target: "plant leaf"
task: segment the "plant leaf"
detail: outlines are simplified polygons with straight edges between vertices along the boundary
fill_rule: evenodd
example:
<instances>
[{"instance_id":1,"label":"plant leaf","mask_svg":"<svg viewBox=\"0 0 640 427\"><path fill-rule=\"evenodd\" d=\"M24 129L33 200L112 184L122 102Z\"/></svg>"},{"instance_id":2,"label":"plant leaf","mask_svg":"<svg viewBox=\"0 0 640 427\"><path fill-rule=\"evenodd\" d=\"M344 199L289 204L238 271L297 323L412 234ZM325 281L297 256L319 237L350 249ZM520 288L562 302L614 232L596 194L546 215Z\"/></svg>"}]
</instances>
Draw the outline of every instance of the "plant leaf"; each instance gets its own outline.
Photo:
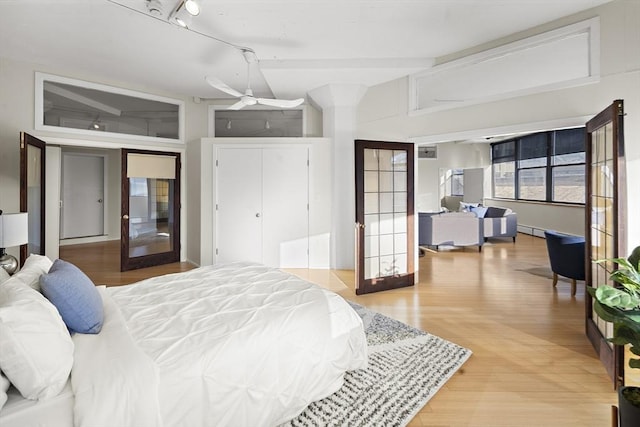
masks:
<instances>
[{"instance_id":1,"label":"plant leaf","mask_svg":"<svg viewBox=\"0 0 640 427\"><path fill-rule=\"evenodd\" d=\"M638 307L640 304L640 298L625 291L606 285L604 285L597 288L595 295L598 301L605 305L615 308L632 309Z\"/></svg>"}]
</instances>

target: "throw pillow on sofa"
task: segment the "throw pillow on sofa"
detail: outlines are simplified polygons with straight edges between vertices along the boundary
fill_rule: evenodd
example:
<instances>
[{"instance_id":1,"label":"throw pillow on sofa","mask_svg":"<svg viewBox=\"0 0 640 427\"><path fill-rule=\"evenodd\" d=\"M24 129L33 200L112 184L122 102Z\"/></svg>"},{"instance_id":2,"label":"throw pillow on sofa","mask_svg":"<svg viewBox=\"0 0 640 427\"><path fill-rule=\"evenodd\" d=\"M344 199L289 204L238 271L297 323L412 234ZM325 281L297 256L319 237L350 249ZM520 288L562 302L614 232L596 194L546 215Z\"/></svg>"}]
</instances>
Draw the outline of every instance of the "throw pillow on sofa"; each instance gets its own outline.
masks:
<instances>
[{"instance_id":1,"label":"throw pillow on sofa","mask_svg":"<svg viewBox=\"0 0 640 427\"><path fill-rule=\"evenodd\" d=\"M499 218L504 216L507 210L503 208L493 207L488 207L486 212L484 216L486 218Z\"/></svg>"}]
</instances>

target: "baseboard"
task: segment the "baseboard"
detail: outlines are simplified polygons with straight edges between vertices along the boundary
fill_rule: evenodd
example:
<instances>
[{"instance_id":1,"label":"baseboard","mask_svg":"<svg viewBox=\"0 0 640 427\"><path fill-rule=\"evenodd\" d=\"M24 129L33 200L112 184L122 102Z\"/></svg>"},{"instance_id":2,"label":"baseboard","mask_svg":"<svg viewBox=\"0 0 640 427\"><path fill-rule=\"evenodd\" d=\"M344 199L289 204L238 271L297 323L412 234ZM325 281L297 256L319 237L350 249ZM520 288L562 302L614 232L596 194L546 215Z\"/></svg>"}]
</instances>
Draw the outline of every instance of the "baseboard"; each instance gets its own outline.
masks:
<instances>
[{"instance_id":1,"label":"baseboard","mask_svg":"<svg viewBox=\"0 0 640 427\"><path fill-rule=\"evenodd\" d=\"M540 237L544 238L544 232L545 230L535 226L524 225L519 223L516 230L520 233L531 235L536 237Z\"/></svg>"}]
</instances>

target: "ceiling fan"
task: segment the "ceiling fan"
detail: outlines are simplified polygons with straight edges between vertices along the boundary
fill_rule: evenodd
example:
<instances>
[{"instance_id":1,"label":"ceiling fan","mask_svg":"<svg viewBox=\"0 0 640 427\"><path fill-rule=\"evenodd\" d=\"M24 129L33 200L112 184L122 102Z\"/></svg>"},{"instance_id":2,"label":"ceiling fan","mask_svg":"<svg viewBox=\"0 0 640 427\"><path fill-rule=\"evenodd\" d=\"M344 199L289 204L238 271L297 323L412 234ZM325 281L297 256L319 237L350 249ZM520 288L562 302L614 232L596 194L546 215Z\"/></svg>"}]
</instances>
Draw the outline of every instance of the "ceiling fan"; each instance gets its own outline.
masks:
<instances>
[{"instance_id":1,"label":"ceiling fan","mask_svg":"<svg viewBox=\"0 0 640 427\"><path fill-rule=\"evenodd\" d=\"M235 97L240 98L240 100L226 109L232 110L238 110L246 106L252 106L258 104L281 108L293 108L298 106L304 102L304 98L290 100L254 97L250 84L250 77L251 63L256 63L257 61L255 54L251 49L245 48L241 48L242 52L247 62L247 87L244 93L239 92L217 78L212 76L205 76L206 83L219 90Z\"/></svg>"}]
</instances>

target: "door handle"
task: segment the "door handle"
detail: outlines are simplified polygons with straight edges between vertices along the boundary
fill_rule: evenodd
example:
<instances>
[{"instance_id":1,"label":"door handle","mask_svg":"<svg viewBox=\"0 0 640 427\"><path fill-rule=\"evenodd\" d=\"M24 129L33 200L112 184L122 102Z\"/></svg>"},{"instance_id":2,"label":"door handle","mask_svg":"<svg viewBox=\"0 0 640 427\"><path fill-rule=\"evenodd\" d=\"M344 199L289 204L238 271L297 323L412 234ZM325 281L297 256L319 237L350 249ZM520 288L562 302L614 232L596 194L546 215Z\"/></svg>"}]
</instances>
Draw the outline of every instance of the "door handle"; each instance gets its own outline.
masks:
<instances>
[{"instance_id":1,"label":"door handle","mask_svg":"<svg viewBox=\"0 0 640 427\"><path fill-rule=\"evenodd\" d=\"M103 201L103 199L101 198L97 200L98 203L102 203Z\"/></svg>"},{"instance_id":2,"label":"door handle","mask_svg":"<svg viewBox=\"0 0 640 427\"><path fill-rule=\"evenodd\" d=\"M260 213L256 213L255 217L256 215L256 218L259 218L261 216Z\"/></svg>"},{"instance_id":3,"label":"door handle","mask_svg":"<svg viewBox=\"0 0 640 427\"><path fill-rule=\"evenodd\" d=\"M127 220L129 219L129 215L126 214L122 216L122 219Z\"/></svg>"}]
</instances>

